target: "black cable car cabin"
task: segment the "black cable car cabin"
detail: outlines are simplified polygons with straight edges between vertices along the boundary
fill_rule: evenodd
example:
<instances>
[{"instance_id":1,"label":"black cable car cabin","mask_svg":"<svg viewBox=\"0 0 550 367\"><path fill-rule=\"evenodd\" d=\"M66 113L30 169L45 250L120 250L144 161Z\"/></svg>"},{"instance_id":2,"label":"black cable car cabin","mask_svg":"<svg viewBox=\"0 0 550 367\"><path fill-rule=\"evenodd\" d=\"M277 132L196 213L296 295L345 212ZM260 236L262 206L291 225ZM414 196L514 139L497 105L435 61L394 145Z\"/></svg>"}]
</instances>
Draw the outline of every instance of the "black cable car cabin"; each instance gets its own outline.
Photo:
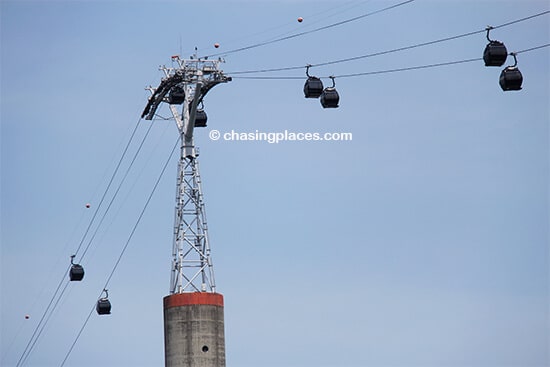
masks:
<instances>
[{"instance_id":1,"label":"black cable car cabin","mask_svg":"<svg viewBox=\"0 0 550 367\"><path fill-rule=\"evenodd\" d=\"M502 70L500 76L499 83L503 91L516 90L522 90L521 84L522 86L523 79L522 75L520 71L517 67L513 66L509 66Z\"/></svg>"},{"instance_id":2,"label":"black cable car cabin","mask_svg":"<svg viewBox=\"0 0 550 367\"><path fill-rule=\"evenodd\" d=\"M97 303L96 308L97 313L100 315L110 314L111 308L111 304L107 297L103 297L105 298L100 298Z\"/></svg>"},{"instance_id":3,"label":"black cable car cabin","mask_svg":"<svg viewBox=\"0 0 550 367\"><path fill-rule=\"evenodd\" d=\"M180 86L176 85L170 91L168 96L168 100L169 104L182 104L185 100L185 93L184 89Z\"/></svg>"},{"instance_id":4,"label":"black cable car cabin","mask_svg":"<svg viewBox=\"0 0 550 367\"><path fill-rule=\"evenodd\" d=\"M505 63L508 54L505 46L502 42L496 41L490 41L485 48L483 58L486 66L501 66Z\"/></svg>"},{"instance_id":5,"label":"black cable car cabin","mask_svg":"<svg viewBox=\"0 0 550 367\"><path fill-rule=\"evenodd\" d=\"M335 88L333 87L329 87L325 88L321 95L320 100L321 104L323 108L336 108L338 107L339 99L339 95Z\"/></svg>"},{"instance_id":6,"label":"black cable car cabin","mask_svg":"<svg viewBox=\"0 0 550 367\"><path fill-rule=\"evenodd\" d=\"M318 78L313 76L309 76L304 85L304 92L305 98L318 98L323 92L323 85L322 81Z\"/></svg>"},{"instance_id":7,"label":"black cable car cabin","mask_svg":"<svg viewBox=\"0 0 550 367\"><path fill-rule=\"evenodd\" d=\"M84 271L83 267L79 264L72 264L72 265L69 272L70 281L80 281L83 279L84 275Z\"/></svg>"},{"instance_id":8,"label":"black cable car cabin","mask_svg":"<svg viewBox=\"0 0 550 367\"><path fill-rule=\"evenodd\" d=\"M198 109L196 110L195 119L195 127L206 127L207 125L207 116L206 112L202 109Z\"/></svg>"}]
</instances>

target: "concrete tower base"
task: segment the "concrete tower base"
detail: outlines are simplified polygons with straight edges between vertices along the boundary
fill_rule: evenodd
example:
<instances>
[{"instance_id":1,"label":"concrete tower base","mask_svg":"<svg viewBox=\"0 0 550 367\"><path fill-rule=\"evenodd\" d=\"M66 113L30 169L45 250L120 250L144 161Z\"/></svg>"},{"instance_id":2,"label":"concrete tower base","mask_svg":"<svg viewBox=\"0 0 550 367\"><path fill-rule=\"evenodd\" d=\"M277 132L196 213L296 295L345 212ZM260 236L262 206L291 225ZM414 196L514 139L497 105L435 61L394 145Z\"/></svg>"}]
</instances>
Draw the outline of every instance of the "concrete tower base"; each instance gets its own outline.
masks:
<instances>
[{"instance_id":1,"label":"concrete tower base","mask_svg":"<svg viewBox=\"0 0 550 367\"><path fill-rule=\"evenodd\" d=\"M165 348L165 367L225 367L225 349L224 326L223 295L216 293L200 292L175 294L164 297L164 326Z\"/></svg>"}]
</instances>

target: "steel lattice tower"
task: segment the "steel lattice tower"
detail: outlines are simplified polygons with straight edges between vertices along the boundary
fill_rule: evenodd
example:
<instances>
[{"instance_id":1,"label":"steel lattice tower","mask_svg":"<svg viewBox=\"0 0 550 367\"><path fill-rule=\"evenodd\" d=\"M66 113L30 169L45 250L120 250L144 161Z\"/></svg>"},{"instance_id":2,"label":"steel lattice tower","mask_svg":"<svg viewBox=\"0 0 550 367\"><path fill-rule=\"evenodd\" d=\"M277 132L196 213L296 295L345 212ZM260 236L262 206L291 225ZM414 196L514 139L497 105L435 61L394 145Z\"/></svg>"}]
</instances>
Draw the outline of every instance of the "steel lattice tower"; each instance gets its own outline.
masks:
<instances>
[{"instance_id":1,"label":"steel lattice tower","mask_svg":"<svg viewBox=\"0 0 550 367\"><path fill-rule=\"evenodd\" d=\"M188 291L206 291L215 292L215 282L208 238L208 232L198 162L196 158L185 156L183 145L178 167L176 202L174 225L172 272L170 286L170 293L180 293Z\"/></svg>"},{"instance_id":2,"label":"steel lattice tower","mask_svg":"<svg viewBox=\"0 0 550 367\"><path fill-rule=\"evenodd\" d=\"M148 87L152 94L142 116L149 120L153 118L160 103L164 102L168 104L180 135L181 147L178 165L170 289L170 295L164 298L165 350L165 363L167 367L225 367L225 351L223 305L223 296L216 292L215 280L212 262L198 160L198 152L195 147L193 135L197 112L197 107L211 88L220 83L228 82L232 79L225 76L219 67L222 60L208 60L195 57L185 61L176 56L171 59L178 67L160 67L165 76L157 88ZM183 105L181 115L178 110L177 105Z\"/></svg>"}]
</instances>

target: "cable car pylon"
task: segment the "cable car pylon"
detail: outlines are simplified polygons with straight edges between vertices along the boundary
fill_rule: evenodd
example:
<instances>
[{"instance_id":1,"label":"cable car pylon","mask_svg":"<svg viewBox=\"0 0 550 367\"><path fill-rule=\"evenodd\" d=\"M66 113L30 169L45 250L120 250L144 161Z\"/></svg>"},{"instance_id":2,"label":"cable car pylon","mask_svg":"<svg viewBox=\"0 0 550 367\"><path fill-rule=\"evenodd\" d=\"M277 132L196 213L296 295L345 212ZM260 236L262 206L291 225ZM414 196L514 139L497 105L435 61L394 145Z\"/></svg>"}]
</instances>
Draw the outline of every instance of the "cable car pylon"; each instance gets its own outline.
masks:
<instances>
[{"instance_id":1,"label":"cable car pylon","mask_svg":"<svg viewBox=\"0 0 550 367\"><path fill-rule=\"evenodd\" d=\"M181 138L180 158L178 163L176 201L172 253L172 264L170 286L170 294L164 300L165 367L183 367L200 366L225 367L225 351L223 297L216 289L208 232L198 160L198 152L194 143L194 127L206 127L206 115L202 108L197 108L205 96L214 86L231 81L220 69L221 59L214 60L200 59L195 56L189 59L182 59L178 56L173 56L172 61L177 63L177 67L160 67L165 76L157 88L148 87L152 94L142 114L142 118L152 120L160 103L167 103L175 121ZM177 109L182 104L181 114Z\"/></svg>"}]
</instances>

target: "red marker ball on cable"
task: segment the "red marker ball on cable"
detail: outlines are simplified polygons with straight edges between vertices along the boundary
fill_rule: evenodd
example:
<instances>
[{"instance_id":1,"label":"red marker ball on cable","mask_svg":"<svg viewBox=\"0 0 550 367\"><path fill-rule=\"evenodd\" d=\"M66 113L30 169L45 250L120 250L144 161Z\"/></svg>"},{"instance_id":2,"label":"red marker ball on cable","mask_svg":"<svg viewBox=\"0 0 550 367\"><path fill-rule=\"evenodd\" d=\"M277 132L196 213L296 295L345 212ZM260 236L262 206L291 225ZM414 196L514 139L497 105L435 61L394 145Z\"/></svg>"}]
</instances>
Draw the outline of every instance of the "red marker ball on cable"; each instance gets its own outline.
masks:
<instances>
[{"instance_id":1,"label":"red marker ball on cable","mask_svg":"<svg viewBox=\"0 0 550 367\"><path fill-rule=\"evenodd\" d=\"M90 208L91 206L90 202L89 204L88 202L85 206L87 207L85 208Z\"/></svg>"},{"instance_id":2,"label":"red marker ball on cable","mask_svg":"<svg viewBox=\"0 0 550 367\"><path fill-rule=\"evenodd\" d=\"M301 23L303 20L303 18L301 17L299 17L298 16L297 21Z\"/></svg>"}]
</instances>

